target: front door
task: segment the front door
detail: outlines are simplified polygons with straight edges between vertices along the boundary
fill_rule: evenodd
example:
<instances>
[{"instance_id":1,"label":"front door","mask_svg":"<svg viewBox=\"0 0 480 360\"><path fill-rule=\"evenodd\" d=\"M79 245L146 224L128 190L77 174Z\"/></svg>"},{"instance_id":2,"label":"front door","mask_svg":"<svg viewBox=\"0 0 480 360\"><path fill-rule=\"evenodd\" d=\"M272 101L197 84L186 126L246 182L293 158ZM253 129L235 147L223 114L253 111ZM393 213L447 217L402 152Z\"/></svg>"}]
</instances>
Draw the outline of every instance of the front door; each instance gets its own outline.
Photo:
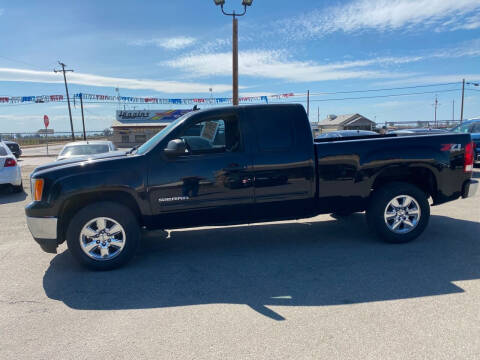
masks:
<instances>
[{"instance_id":1,"label":"front door","mask_svg":"<svg viewBox=\"0 0 480 360\"><path fill-rule=\"evenodd\" d=\"M245 222L249 220L249 215L253 201L253 184L251 156L246 151L241 138L240 123L236 115L225 115L227 116L193 120L183 126L174 137L182 140L186 146L186 152L171 158L162 155L157 167L153 158L151 165L149 195L154 218L154 227L161 228L168 228Z\"/></svg>"}]
</instances>

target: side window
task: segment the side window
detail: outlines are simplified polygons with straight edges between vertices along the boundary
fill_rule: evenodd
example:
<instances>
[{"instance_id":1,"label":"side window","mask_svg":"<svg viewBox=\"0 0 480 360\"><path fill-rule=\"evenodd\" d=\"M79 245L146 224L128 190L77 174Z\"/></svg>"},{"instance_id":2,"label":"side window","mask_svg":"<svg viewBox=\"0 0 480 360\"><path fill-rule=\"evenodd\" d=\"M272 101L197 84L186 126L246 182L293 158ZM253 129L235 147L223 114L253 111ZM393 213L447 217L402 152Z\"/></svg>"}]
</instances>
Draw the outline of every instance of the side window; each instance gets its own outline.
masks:
<instances>
[{"instance_id":1,"label":"side window","mask_svg":"<svg viewBox=\"0 0 480 360\"><path fill-rule=\"evenodd\" d=\"M455 132L464 133L468 133L470 128L471 124L463 124L458 126L454 129L452 130Z\"/></svg>"},{"instance_id":2,"label":"side window","mask_svg":"<svg viewBox=\"0 0 480 360\"><path fill-rule=\"evenodd\" d=\"M258 111L258 115L254 124L257 134L258 143L260 151L265 152L285 151L292 148L294 143L294 131L292 117L290 117L288 112L284 113L280 113L280 112L273 114L269 111ZM263 113L266 116L262 116Z\"/></svg>"},{"instance_id":3,"label":"side window","mask_svg":"<svg viewBox=\"0 0 480 360\"><path fill-rule=\"evenodd\" d=\"M232 118L204 120L191 125L183 131L180 137L185 143L189 152L195 153L224 152L237 152L241 150L240 133L238 121L236 117L232 117Z\"/></svg>"},{"instance_id":4,"label":"side window","mask_svg":"<svg viewBox=\"0 0 480 360\"><path fill-rule=\"evenodd\" d=\"M475 122L473 125L471 132L474 133L480 133L480 122Z\"/></svg>"}]
</instances>

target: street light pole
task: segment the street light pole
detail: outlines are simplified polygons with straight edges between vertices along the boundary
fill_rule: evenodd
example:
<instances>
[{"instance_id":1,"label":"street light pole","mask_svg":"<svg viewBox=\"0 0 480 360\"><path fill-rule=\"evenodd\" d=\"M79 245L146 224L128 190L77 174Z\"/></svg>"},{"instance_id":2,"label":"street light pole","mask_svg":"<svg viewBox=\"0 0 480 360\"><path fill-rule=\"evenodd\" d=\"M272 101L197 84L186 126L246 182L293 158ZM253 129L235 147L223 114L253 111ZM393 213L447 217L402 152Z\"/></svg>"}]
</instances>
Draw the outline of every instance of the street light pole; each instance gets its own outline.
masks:
<instances>
[{"instance_id":1,"label":"street light pole","mask_svg":"<svg viewBox=\"0 0 480 360\"><path fill-rule=\"evenodd\" d=\"M463 79L462 85L462 89L461 106L461 111L460 122L464 121L463 120L464 106L464 100L465 84L469 85L478 86L476 87L480 86L480 83L468 82L465 81L465 79Z\"/></svg>"},{"instance_id":2,"label":"street light pole","mask_svg":"<svg viewBox=\"0 0 480 360\"><path fill-rule=\"evenodd\" d=\"M238 21L234 12L233 19L233 23L232 21L233 26L232 53L232 85L233 89L232 92L233 104L234 106L239 104L238 76Z\"/></svg>"},{"instance_id":3,"label":"street light pole","mask_svg":"<svg viewBox=\"0 0 480 360\"><path fill-rule=\"evenodd\" d=\"M238 65L238 21L237 17L244 16L247 11L247 6L251 6L254 0L243 0L242 4L244 8L243 12L238 14L233 11L233 13L228 13L224 11L225 0L214 0L214 4L221 6L222 14L233 17L232 26L232 102L234 106L239 105L239 98Z\"/></svg>"}]
</instances>

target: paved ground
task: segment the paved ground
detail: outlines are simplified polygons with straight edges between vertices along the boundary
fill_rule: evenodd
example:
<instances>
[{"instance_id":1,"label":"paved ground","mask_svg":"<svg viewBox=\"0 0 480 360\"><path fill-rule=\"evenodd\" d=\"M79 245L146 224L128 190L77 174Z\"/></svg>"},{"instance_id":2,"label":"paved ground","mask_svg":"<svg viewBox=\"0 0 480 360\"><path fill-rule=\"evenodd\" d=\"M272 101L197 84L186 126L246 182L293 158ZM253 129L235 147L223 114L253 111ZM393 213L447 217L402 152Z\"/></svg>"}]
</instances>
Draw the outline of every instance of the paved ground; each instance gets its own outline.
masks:
<instances>
[{"instance_id":1,"label":"paved ground","mask_svg":"<svg viewBox=\"0 0 480 360\"><path fill-rule=\"evenodd\" d=\"M154 234L147 235L137 258L128 267L110 272L89 272L77 266L63 245L58 255L44 254L29 236L22 209L29 199L19 194L0 196L0 359L73 359L101 358L124 359L138 358L171 359L408 359L480 359L480 196L433 207L431 222L426 232L413 243L395 246L379 242L367 231L362 213L338 221L327 215L302 221L222 228L206 228L171 232L170 239ZM24 178L28 180L28 173L41 159L23 159Z\"/></svg>"},{"instance_id":2,"label":"paved ground","mask_svg":"<svg viewBox=\"0 0 480 360\"><path fill-rule=\"evenodd\" d=\"M22 147L22 155L24 156L41 155L45 155L47 154L47 150L45 145L41 146L31 147ZM64 146L66 144L62 144L58 145L49 145L48 151L49 149L49 155L57 155Z\"/></svg>"}]
</instances>

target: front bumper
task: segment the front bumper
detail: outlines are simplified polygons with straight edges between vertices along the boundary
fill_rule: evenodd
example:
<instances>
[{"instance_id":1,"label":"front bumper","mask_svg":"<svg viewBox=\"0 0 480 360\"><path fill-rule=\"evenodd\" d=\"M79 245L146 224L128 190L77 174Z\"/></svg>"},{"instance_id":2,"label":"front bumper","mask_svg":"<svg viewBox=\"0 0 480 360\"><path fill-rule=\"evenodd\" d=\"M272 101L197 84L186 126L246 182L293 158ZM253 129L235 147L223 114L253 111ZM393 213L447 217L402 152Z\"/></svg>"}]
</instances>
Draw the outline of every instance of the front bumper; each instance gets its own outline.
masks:
<instances>
[{"instance_id":1,"label":"front bumper","mask_svg":"<svg viewBox=\"0 0 480 360\"><path fill-rule=\"evenodd\" d=\"M475 196L479 186L479 182L478 180L470 179L464 183L462 194L463 199L464 198L471 197Z\"/></svg>"},{"instance_id":2,"label":"front bumper","mask_svg":"<svg viewBox=\"0 0 480 360\"><path fill-rule=\"evenodd\" d=\"M45 252L51 253L55 253L58 245L57 240L57 224L58 220L54 217L27 217L27 224L30 231L32 235L35 240Z\"/></svg>"}]
</instances>

